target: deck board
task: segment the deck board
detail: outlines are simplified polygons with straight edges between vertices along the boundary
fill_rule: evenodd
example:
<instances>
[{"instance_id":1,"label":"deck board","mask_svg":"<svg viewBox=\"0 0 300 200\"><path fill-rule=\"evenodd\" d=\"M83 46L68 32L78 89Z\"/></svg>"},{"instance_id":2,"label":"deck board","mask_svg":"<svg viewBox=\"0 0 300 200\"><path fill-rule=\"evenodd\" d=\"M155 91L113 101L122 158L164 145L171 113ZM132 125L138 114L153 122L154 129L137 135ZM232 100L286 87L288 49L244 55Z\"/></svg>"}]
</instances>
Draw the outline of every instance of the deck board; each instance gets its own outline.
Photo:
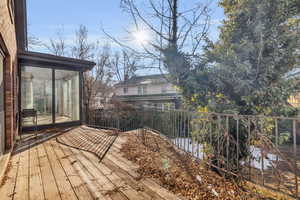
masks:
<instances>
[{"instance_id":1,"label":"deck board","mask_svg":"<svg viewBox=\"0 0 300 200\"><path fill-rule=\"evenodd\" d=\"M50 162L51 168L56 181L61 198L64 200L78 199L65 173L59 161L54 152L51 144L49 143L51 142L47 142L43 144L46 150L46 153Z\"/></svg>"},{"instance_id":2,"label":"deck board","mask_svg":"<svg viewBox=\"0 0 300 200\"><path fill-rule=\"evenodd\" d=\"M81 166L85 171L90 180L92 180L93 183L98 186L98 190L104 198L116 200L120 199L121 200L125 200L128 199L118 192L119 191L113 192L109 191L113 191L115 187L114 187L113 183L111 183L109 179L97 170L97 169L82 153L82 152L76 149L68 149L75 155L77 162L78 162L82 165ZM63 139L67 140L67 137Z\"/></svg>"},{"instance_id":3,"label":"deck board","mask_svg":"<svg viewBox=\"0 0 300 200\"><path fill-rule=\"evenodd\" d=\"M74 153L72 152L69 156L68 158L78 175L79 175L85 184L92 197L92 199L100 199L102 196L98 190L97 190L98 188L96 180L91 176L90 172L88 172L87 167L83 165L81 161L78 161ZM71 152L70 149L66 148L63 150L66 152Z\"/></svg>"},{"instance_id":4,"label":"deck board","mask_svg":"<svg viewBox=\"0 0 300 200\"><path fill-rule=\"evenodd\" d=\"M45 135L39 134L39 137L26 138L22 144L21 142L12 154L8 169L3 183L0 187L0 200L12 199L16 200L23 199L28 199L41 200L39 199L86 200L98 199L105 200L164 200L179 199L175 195L166 190L151 180L140 178L137 172L138 166L122 156L121 148L123 143L126 142L126 133L122 133L114 142L106 154L104 158L100 161L98 157L93 154L83 150L70 147L56 141L57 136L60 140L69 143L73 132L79 136L71 142L78 142L78 145L83 147L92 139L99 142L99 146L95 148L96 154L100 152L105 152L105 148L109 146L111 139L107 140L106 134L111 134L106 130L102 130L81 126L59 134L50 131L45 133ZM85 138L84 134L90 134L90 138ZM64 136L68 133L68 137Z\"/></svg>"},{"instance_id":5,"label":"deck board","mask_svg":"<svg viewBox=\"0 0 300 200\"><path fill-rule=\"evenodd\" d=\"M75 192L78 199L83 200L92 200L93 198L92 196L78 174L77 175L76 171L68 158L69 155L65 154L60 144L56 143L53 142L55 141L51 141L52 146L56 154L57 155L62 166L65 171L67 177L72 185L72 187Z\"/></svg>"},{"instance_id":6,"label":"deck board","mask_svg":"<svg viewBox=\"0 0 300 200\"><path fill-rule=\"evenodd\" d=\"M28 144L25 151L20 152L19 171L18 170L16 185L14 199L22 199L26 200L29 199L29 151L30 147Z\"/></svg>"},{"instance_id":7,"label":"deck board","mask_svg":"<svg viewBox=\"0 0 300 200\"><path fill-rule=\"evenodd\" d=\"M30 163L29 173L30 177L29 178L29 187L30 193L29 198L32 199L40 200L45 199L43 185L41 173L39 160L38 155L37 146L35 146L30 148Z\"/></svg>"},{"instance_id":8,"label":"deck board","mask_svg":"<svg viewBox=\"0 0 300 200\"><path fill-rule=\"evenodd\" d=\"M157 193L141 183L142 182L137 182L135 178L128 174L128 173L118 166L106 159L104 159L103 162L103 164L113 171L120 177L125 180L126 180L126 183L136 190L139 191L141 191L147 195L151 199L163 200L163 198L157 194Z\"/></svg>"},{"instance_id":9,"label":"deck board","mask_svg":"<svg viewBox=\"0 0 300 200\"><path fill-rule=\"evenodd\" d=\"M0 193L2 198L5 199L13 199L15 192L15 186L18 174L19 165L20 159L20 154L17 154L13 156L10 161L8 171L4 178L2 185L0 187Z\"/></svg>"},{"instance_id":10,"label":"deck board","mask_svg":"<svg viewBox=\"0 0 300 200\"><path fill-rule=\"evenodd\" d=\"M98 163L95 167L108 179L114 184L117 189L118 187L120 191L129 199L135 200L136 199L141 199L141 198L146 200L151 199L147 194L144 194L137 191L127 182L127 176L125 180L121 177L117 175L115 171L110 169L105 165L101 162L102 163ZM88 159L92 162L90 163L95 163L97 162L97 158L89 153L83 152L83 153L87 159Z\"/></svg>"},{"instance_id":11,"label":"deck board","mask_svg":"<svg viewBox=\"0 0 300 200\"><path fill-rule=\"evenodd\" d=\"M44 148L44 144L40 144L39 146L38 144L38 154L40 163L40 167L42 176L43 186L46 200L47 199L61 199L55 178L52 172L51 166L50 165L50 161L47 156L46 152Z\"/></svg>"}]
</instances>

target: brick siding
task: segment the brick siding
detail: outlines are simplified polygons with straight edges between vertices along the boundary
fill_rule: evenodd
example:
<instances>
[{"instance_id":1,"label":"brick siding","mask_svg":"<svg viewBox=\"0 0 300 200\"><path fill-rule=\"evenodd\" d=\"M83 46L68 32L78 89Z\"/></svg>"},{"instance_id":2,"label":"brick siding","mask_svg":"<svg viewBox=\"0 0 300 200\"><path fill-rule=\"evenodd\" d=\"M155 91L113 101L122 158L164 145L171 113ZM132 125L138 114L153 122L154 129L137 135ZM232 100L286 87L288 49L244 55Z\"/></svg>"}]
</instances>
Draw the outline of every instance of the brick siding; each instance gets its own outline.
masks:
<instances>
[{"instance_id":1,"label":"brick siding","mask_svg":"<svg viewBox=\"0 0 300 200\"><path fill-rule=\"evenodd\" d=\"M10 149L13 145L14 140L15 136L18 132L17 124L16 119L18 107L18 92L17 94L18 88L16 79L17 77L17 46L16 39L15 24L13 15L10 11L8 3L11 1L4 0L0 0L0 38L3 42L1 48L5 51L6 55L5 64L4 74L5 88L4 87L5 95L5 140L6 149Z\"/></svg>"}]
</instances>

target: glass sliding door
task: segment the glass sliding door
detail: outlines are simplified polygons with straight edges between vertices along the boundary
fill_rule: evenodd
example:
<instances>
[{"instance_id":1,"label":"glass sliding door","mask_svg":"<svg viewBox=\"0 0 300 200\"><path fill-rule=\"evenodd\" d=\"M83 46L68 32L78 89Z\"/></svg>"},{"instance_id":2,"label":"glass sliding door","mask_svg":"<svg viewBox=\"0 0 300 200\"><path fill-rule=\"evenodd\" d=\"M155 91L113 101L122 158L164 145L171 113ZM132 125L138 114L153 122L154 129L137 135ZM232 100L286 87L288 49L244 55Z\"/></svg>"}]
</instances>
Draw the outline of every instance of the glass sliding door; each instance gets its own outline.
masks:
<instances>
[{"instance_id":1,"label":"glass sliding door","mask_svg":"<svg viewBox=\"0 0 300 200\"><path fill-rule=\"evenodd\" d=\"M75 71L61 70L55 70L55 123L74 121L79 121L80 119L80 110L79 83L79 72Z\"/></svg>"},{"instance_id":2,"label":"glass sliding door","mask_svg":"<svg viewBox=\"0 0 300 200\"><path fill-rule=\"evenodd\" d=\"M56 69L26 66L21 66L21 110L26 109L35 109L37 112L37 119L38 125L47 125L55 123L71 122L80 120L80 104L79 73L78 71L60 70ZM24 118L22 125L25 127L35 126L35 122L33 118Z\"/></svg>"},{"instance_id":3,"label":"glass sliding door","mask_svg":"<svg viewBox=\"0 0 300 200\"><path fill-rule=\"evenodd\" d=\"M5 121L4 104L4 82L3 78L4 72L4 54L1 53L1 48L0 51L0 154L1 156L4 152L5 148Z\"/></svg>"},{"instance_id":4,"label":"glass sliding door","mask_svg":"<svg viewBox=\"0 0 300 200\"><path fill-rule=\"evenodd\" d=\"M38 125L53 124L52 113L52 69L26 66L21 68L21 109L35 109L38 115L37 120ZM23 121L23 126L31 126L35 125L34 123L34 119L30 118L24 118Z\"/></svg>"}]
</instances>

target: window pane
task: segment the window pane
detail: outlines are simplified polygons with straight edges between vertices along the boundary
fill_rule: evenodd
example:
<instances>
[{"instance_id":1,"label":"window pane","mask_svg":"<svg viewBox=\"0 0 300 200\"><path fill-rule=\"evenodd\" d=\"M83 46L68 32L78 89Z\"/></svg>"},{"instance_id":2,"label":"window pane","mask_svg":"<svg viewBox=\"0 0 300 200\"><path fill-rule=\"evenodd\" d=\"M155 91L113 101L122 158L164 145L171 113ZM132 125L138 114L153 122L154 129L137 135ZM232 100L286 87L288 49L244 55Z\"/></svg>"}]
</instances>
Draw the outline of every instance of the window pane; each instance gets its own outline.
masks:
<instances>
[{"instance_id":1,"label":"window pane","mask_svg":"<svg viewBox=\"0 0 300 200\"><path fill-rule=\"evenodd\" d=\"M79 72L74 71L60 70L55 70L55 93L56 97L55 106L55 121L56 123L80 120L79 101Z\"/></svg>"},{"instance_id":2,"label":"window pane","mask_svg":"<svg viewBox=\"0 0 300 200\"><path fill-rule=\"evenodd\" d=\"M142 86L138 86L138 94L141 95L142 93Z\"/></svg>"},{"instance_id":3,"label":"window pane","mask_svg":"<svg viewBox=\"0 0 300 200\"><path fill-rule=\"evenodd\" d=\"M52 69L25 66L21 68L21 109L34 109L37 111L38 119L38 125L49 124L53 123L52 118ZM35 125L33 118L24 118L23 121L23 126L30 126Z\"/></svg>"},{"instance_id":4,"label":"window pane","mask_svg":"<svg viewBox=\"0 0 300 200\"><path fill-rule=\"evenodd\" d=\"M161 93L166 93L167 92L167 88L166 85L163 85L162 88Z\"/></svg>"},{"instance_id":5,"label":"window pane","mask_svg":"<svg viewBox=\"0 0 300 200\"><path fill-rule=\"evenodd\" d=\"M145 84L143 87L143 93L144 95L147 94L147 86Z\"/></svg>"},{"instance_id":6,"label":"window pane","mask_svg":"<svg viewBox=\"0 0 300 200\"><path fill-rule=\"evenodd\" d=\"M123 93L126 94L128 93L128 88L126 87L124 88L123 89Z\"/></svg>"}]
</instances>

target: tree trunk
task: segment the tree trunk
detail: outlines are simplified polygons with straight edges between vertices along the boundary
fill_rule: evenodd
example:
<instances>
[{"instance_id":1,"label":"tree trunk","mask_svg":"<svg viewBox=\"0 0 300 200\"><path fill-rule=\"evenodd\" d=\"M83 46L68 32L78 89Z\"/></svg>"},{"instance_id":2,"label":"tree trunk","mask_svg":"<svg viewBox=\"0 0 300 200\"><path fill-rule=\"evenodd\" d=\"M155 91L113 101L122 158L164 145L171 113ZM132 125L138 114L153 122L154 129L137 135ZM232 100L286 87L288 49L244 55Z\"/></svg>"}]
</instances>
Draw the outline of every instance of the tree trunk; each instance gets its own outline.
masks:
<instances>
[{"instance_id":1,"label":"tree trunk","mask_svg":"<svg viewBox=\"0 0 300 200\"><path fill-rule=\"evenodd\" d=\"M172 6L172 28L171 43L171 47L173 47L177 49L177 44L178 36L177 38L178 26L178 15L177 11L178 5L178 0L173 0L172 3L173 3Z\"/></svg>"},{"instance_id":2,"label":"tree trunk","mask_svg":"<svg viewBox=\"0 0 300 200\"><path fill-rule=\"evenodd\" d=\"M88 99L85 107L86 112L85 113L86 119L86 123L89 124L90 122L89 109L89 101Z\"/></svg>"}]
</instances>

